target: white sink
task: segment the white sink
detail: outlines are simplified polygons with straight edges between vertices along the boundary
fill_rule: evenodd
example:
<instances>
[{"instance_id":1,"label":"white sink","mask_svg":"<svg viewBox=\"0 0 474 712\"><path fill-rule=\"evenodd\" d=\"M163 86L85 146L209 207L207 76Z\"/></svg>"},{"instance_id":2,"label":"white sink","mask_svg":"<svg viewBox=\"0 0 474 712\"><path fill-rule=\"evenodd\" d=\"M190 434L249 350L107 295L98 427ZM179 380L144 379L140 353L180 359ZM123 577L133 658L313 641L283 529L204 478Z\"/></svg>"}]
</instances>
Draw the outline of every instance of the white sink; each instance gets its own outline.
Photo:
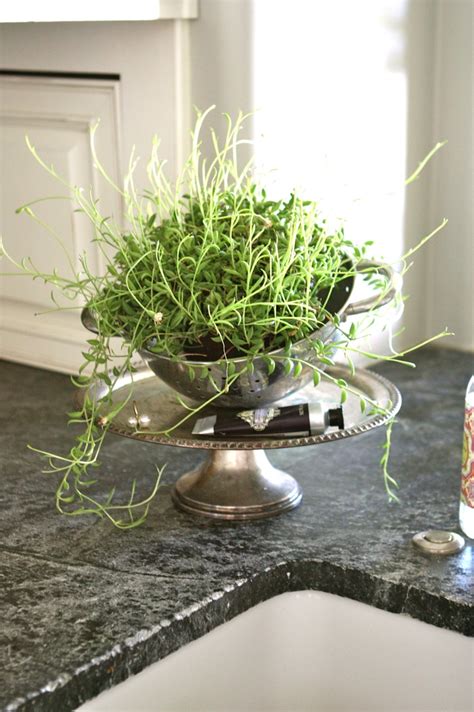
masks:
<instances>
[{"instance_id":1,"label":"white sink","mask_svg":"<svg viewBox=\"0 0 474 712\"><path fill-rule=\"evenodd\" d=\"M266 712L330 712L335 711L362 712L473 712L474 639L327 593L305 591L283 594L260 604L80 707L81 712Z\"/></svg>"}]
</instances>

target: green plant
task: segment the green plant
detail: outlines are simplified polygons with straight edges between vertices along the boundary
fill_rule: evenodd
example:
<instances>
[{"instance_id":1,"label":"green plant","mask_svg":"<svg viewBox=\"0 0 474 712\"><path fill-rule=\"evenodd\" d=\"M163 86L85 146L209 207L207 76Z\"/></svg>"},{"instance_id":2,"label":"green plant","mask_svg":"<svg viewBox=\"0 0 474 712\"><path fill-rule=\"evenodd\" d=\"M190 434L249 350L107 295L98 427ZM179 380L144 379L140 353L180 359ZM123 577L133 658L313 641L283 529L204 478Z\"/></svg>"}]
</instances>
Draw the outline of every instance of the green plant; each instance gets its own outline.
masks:
<instances>
[{"instance_id":1,"label":"green plant","mask_svg":"<svg viewBox=\"0 0 474 712\"><path fill-rule=\"evenodd\" d=\"M100 449L110 423L125 404L110 409L112 388L125 371L134 371L132 360L134 353L144 347L175 359L184 359L198 349L225 363L228 376L220 394L240 375L231 358L245 355L245 368L251 369L254 357L265 354L269 373L275 368L275 358L283 358L288 369L298 376L304 363L289 357L289 348L293 342L309 337L328 321L334 323L344 336L334 345L308 339L323 364L332 365L334 346L343 351L350 365L353 352L380 359L359 349L355 341L370 326L352 324L345 334L338 316L327 307L332 293L341 281L351 277L372 243L360 247L345 238L343 227L329 232L315 202L301 200L294 192L285 200L270 200L253 177L251 164L238 168L239 133L246 116L240 115L234 124L227 116L227 132L222 146L211 130L215 156L208 164L201 154L201 130L208 111L198 115L190 156L174 186L166 179L156 140L148 167L150 190L139 196L133 182L134 163L133 159L123 189L112 183L96 154L93 129L90 138L96 168L124 198L128 228L123 230L101 213L98 203L77 187L68 185L52 166L46 165L28 140L29 149L44 169L68 189L68 195L95 226L97 243L108 264L103 275L94 275L83 253L76 268L69 258L73 276L41 272L28 258L18 262L6 255L26 275L43 280L68 299L81 298L95 317L99 334L88 340L83 365L74 383L85 391L82 409L69 413L70 422L82 425L82 429L67 456L36 450L49 460L49 471L59 476L56 498L57 509L71 515L92 513L109 518L118 528L132 528L144 521L159 484L160 471L150 495L136 499L136 482L132 482L130 499L125 504L115 504L113 490L104 501L92 496ZM396 483L387 470L392 421L387 428L387 440L381 463L387 494L394 500ZM106 394L100 399L91 398L88 389L97 380L107 385ZM374 268L367 267L363 276L382 290L386 287ZM312 365L314 385L331 375ZM17 209L38 220L32 202ZM340 378L337 382L343 403L349 386ZM114 336L124 340L126 351L114 351ZM406 182L414 181L439 144ZM382 357L404 363L405 352ZM361 407L384 412L376 403L361 402ZM188 418L194 416L202 406L189 408ZM442 223L415 248L419 247L446 223ZM269 355L273 350L283 348L284 356ZM404 266L414 249L403 259ZM187 369L194 374L191 360ZM103 406L110 406L105 416Z\"/></svg>"}]
</instances>

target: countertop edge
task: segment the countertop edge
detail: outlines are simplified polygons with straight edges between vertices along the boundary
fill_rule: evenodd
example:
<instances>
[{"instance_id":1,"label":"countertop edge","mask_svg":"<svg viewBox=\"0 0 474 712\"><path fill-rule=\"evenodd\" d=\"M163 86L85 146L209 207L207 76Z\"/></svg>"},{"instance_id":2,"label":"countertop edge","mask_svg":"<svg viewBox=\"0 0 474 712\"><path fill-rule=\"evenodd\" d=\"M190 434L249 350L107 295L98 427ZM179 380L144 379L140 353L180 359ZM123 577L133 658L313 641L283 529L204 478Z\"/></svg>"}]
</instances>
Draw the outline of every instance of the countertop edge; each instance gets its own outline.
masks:
<instances>
[{"instance_id":1,"label":"countertop edge","mask_svg":"<svg viewBox=\"0 0 474 712\"><path fill-rule=\"evenodd\" d=\"M173 619L160 622L115 645L107 652L82 665L71 673L62 673L41 688L11 702L2 708L2 712L72 710L177 650L260 603L280 594L308 590L322 591L364 603L393 613L407 615L420 621L474 638L474 615L466 615L466 608L471 612L473 607L422 590L413 585L395 581L357 569L315 559L280 562L248 577L240 579L174 615Z\"/></svg>"}]
</instances>

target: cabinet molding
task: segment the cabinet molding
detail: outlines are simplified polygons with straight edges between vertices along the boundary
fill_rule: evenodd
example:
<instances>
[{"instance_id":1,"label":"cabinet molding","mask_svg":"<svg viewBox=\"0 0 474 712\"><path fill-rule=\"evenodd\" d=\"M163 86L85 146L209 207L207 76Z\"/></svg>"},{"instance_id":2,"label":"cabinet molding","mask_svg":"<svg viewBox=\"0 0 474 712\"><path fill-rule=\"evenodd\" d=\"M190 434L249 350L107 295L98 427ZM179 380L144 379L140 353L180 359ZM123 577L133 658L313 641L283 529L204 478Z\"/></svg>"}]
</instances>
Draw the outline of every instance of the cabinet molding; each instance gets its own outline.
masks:
<instances>
[{"instance_id":1,"label":"cabinet molding","mask_svg":"<svg viewBox=\"0 0 474 712\"><path fill-rule=\"evenodd\" d=\"M60 3L50 0L42 0L38 2L20 3L6 3L0 9L0 22L5 23L38 22L80 22L129 21L147 21L177 19L194 19L198 17L198 0L135 0L129 3L120 2L116 3L105 3L94 0L81 0L81 3Z\"/></svg>"},{"instance_id":2,"label":"cabinet molding","mask_svg":"<svg viewBox=\"0 0 474 712\"><path fill-rule=\"evenodd\" d=\"M15 215L15 208L38 198L67 194L67 189L57 184L36 162L25 145L24 134L28 135L45 162L53 163L70 184L91 188L104 216L122 216L123 208L121 198L94 168L89 138L90 128L100 119L100 126L96 134L97 152L113 181L120 185L120 168L119 81L21 76L1 76L0 80L1 102L0 110L1 146L5 180L1 232L8 250L14 257L30 256L45 271L69 269L63 249L34 222L23 215ZM77 310L34 315L55 308L50 299L50 287L24 277L3 277L1 287L0 350L1 357L71 373L76 372L83 359L81 355L87 337L78 317L80 302L76 302ZM80 254L86 253L89 265L94 272L103 269L103 257L93 240L95 231L84 216L74 210L74 203L63 200L38 204L37 210L42 220L54 228L76 265Z\"/></svg>"}]
</instances>

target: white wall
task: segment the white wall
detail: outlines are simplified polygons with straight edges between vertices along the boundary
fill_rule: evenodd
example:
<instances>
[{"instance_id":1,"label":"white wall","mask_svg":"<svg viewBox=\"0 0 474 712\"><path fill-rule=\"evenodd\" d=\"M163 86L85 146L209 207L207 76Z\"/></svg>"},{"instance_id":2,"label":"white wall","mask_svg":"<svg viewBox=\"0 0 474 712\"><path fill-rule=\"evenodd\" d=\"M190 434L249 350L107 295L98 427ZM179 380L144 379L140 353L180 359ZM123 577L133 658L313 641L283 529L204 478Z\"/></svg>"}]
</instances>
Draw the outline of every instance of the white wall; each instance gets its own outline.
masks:
<instances>
[{"instance_id":1,"label":"white wall","mask_svg":"<svg viewBox=\"0 0 474 712\"><path fill-rule=\"evenodd\" d=\"M435 100L433 110L433 134L448 139L448 144L434 167L431 189L430 217L433 223L446 216L450 219L444 235L430 245L428 252L427 277L427 329L434 332L448 324L455 336L445 344L474 350L474 304L473 163L473 3L469 0L436 0L434 73L435 87Z\"/></svg>"},{"instance_id":2,"label":"white wall","mask_svg":"<svg viewBox=\"0 0 474 712\"><path fill-rule=\"evenodd\" d=\"M226 112L234 116L241 110L245 112L252 110L254 104L253 89L254 64L253 59L253 0L200 0L199 19L189 25L190 39L190 70L191 104L198 109L203 110L213 105L217 106L212 118L212 123L218 130L219 122L219 115ZM252 135L253 121L248 121L249 136Z\"/></svg>"},{"instance_id":3,"label":"white wall","mask_svg":"<svg viewBox=\"0 0 474 712\"><path fill-rule=\"evenodd\" d=\"M451 226L418 254L414 266L406 277L406 292L410 295L403 319L405 331L400 340L401 347L417 342L448 326L457 334L441 344L473 349L472 297L468 290L472 281L471 102L472 94L470 0L291 0L201 0L201 19L191 27L192 63L192 100L202 108L215 102L222 111L259 109L250 130L256 144L256 159L262 173L278 167L278 173L268 176L276 192L286 192L296 185L322 204L328 213L345 219L347 234L357 241L374 239L376 253L393 262L447 216ZM449 143L405 193L402 183L438 140L449 139Z\"/></svg>"},{"instance_id":4,"label":"white wall","mask_svg":"<svg viewBox=\"0 0 474 712\"><path fill-rule=\"evenodd\" d=\"M443 345L474 349L472 282L473 267L472 208L472 3L468 0L276 0L201 0L199 20L192 21L14 24L0 25L0 64L7 69L120 73L116 156L127 159L133 144L145 160L154 133L162 137L162 154L168 158L171 176L184 158L191 102L203 109L215 102L219 111L260 110L249 124L249 134L254 138L257 163L262 173L278 167L279 172L270 176L275 192L300 187L337 217L345 219L348 234L356 240L375 239L377 253L394 262L445 216L450 219L449 227L418 255L413 269L406 277L406 290L410 297L404 317L403 345L417 342L447 326L457 334ZM450 141L419 181L404 194L401 182L440 138ZM137 172L137 185L145 185L144 159ZM11 213L22 199L3 205L4 211ZM68 357L61 368L74 370L75 362ZM16 240L9 227L6 241Z\"/></svg>"}]
</instances>

